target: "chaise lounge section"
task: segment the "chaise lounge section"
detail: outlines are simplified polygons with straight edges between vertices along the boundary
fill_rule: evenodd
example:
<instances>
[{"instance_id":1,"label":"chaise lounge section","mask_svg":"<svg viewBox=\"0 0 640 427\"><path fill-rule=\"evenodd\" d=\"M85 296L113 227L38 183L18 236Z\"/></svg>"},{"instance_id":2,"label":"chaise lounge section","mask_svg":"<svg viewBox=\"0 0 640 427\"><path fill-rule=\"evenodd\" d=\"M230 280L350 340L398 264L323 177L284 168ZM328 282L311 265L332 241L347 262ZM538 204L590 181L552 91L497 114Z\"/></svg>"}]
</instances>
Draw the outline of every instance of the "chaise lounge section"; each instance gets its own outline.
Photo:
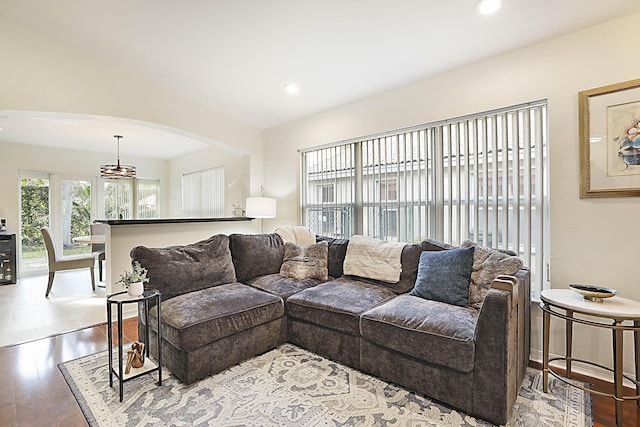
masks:
<instances>
[{"instance_id":1,"label":"chaise lounge section","mask_svg":"<svg viewBox=\"0 0 640 427\"><path fill-rule=\"evenodd\" d=\"M191 383L284 343L289 342L326 357L421 393L495 424L503 424L508 420L527 366L529 354L529 270L518 265L509 277L497 275L489 283L475 306L460 306L412 295L421 267L423 253L456 249L452 246L431 240L403 245L400 257L401 273L398 280L393 282L344 274L349 240L317 237L313 250L325 253L324 264L315 262L309 271L309 250L284 241L277 233L253 235L217 235L195 244L162 248L135 247L130 256L149 270L150 286L162 292L163 358L168 369L185 383ZM475 254L484 251L499 263L515 254L476 248ZM149 313L152 339L156 339L155 307ZM316 274L318 265L326 266L324 276Z\"/></svg>"}]
</instances>

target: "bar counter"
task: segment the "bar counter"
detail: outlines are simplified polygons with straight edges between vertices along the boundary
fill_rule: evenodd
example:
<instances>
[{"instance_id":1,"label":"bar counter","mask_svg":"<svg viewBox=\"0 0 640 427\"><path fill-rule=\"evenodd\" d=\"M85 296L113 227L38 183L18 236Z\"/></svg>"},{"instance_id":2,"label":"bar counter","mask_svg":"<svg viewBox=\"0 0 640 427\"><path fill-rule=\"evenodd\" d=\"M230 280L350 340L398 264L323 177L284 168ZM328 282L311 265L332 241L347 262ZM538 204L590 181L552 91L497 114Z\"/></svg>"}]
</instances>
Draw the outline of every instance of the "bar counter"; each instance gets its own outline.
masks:
<instances>
[{"instance_id":1,"label":"bar counter","mask_svg":"<svg viewBox=\"0 0 640 427\"><path fill-rule=\"evenodd\" d=\"M248 217L200 218L188 218L129 219L117 220L96 220L96 222L105 224L105 236L106 272L105 283L107 295L123 290L121 286L114 284L123 272L131 269L131 262L129 254L133 247L141 245L149 247L162 247L187 244L206 239L216 234L249 233L259 233L259 223Z\"/></svg>"}]
</instances>

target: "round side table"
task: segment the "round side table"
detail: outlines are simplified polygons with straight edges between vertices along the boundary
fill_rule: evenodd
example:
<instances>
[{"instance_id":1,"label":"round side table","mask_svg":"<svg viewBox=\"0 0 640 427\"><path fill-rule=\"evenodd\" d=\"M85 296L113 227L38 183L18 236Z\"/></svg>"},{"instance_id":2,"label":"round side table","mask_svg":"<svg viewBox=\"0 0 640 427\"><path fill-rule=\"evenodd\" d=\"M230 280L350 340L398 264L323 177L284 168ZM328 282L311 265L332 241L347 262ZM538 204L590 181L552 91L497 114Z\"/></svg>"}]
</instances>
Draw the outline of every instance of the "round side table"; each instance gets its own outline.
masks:
<instances>
[{"instance_id":1,"label":"round side table","mask_svg":"<svg viewBox=\"0 0 640 427\"><path fill-rule=\"evenodd\" d=\"M109 379L110 387L113 387L113 375L115 374L119 382L119 396L121 403L123 400L123 386L124 382L142 375L157 371L158 373L158 384L162 386L162 358L161 343L162 339L161 322L161 293L157 290L144 290L143 295L135 297L129 296L126 291L113 294L107 296L108 343L109 375ZM137 370L128 374L124 374L123 367L122 318L122 312L123 304L133 303L144 304L145 322L145 327L144 340L146 356L145 365ZM148 358L149 354L150 337L149 330L149 303L154 300L157 307L157 323L158 337L157 341L158 351L158 357L157 364ZM117 311L117 323L118 369L116 372L113 363L113 341L112 318L112 305L116 305Z\"/></svg>"},{"instance_id":2,"label":"round side table","mask_svg":"<svg viewBox=\"0 0 640 427\"><path fill-rule=\"evenodd\" d=\"M596 393L614 398L615 402L616 425L621 426L623 414L623 400L635 400L640 407L640 361L639 357L640 339L640 303L635 301L619 297L608 298L600 302L589 301L582 296L570 289L548 289L542 291L540 296L541 300L540 306L543 311L543 381L544 393L548 392L548 373L570 385L591 393L596 391L578 386L566 380L571 377L571 365L572 361L588 364L613 372L614 384L614 394L598 392ZM572 339L574 323L609 329L612 331L613 369L604 366L593 362L579 359L572 357ZM549 358L549 346L550 320L551 316L566 320L565 339L565 357ZM635 379L623 374L623 335L624 331L634 331L634 347ZM566 376L564 377L549 368L549 362L561 360L566 364ZM624 396L623 383L624 378L635 384L636 394L632 396ZM574 317L575 313L585 315L578 318ZM605 322L608 318L612 322Z\"/></svg>"}]
</instances>

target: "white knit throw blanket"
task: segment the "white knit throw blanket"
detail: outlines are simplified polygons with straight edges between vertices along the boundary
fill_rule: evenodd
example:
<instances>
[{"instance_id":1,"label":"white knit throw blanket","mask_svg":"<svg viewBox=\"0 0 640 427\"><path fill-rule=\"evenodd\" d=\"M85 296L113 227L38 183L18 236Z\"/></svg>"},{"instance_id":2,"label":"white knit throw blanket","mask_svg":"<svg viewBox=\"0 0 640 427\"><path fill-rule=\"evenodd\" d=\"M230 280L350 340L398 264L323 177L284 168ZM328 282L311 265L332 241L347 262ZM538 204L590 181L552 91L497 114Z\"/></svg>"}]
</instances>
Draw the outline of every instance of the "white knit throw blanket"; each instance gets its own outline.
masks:
<instances>
[{"instance_id":1,"label":"white knit throw blanket","mask_svg":"<svg viewBox=\"0 0 640 427\"><path fill-rule=\"evenodd\" d=\"M275 232L277 234L282 238L285 243L288 242L295 243L302 246L308 246L316 243L316 238L315 233L308 228L303 226L284 226L276 229Z\"/></svg>"},{"instance_id":2,"label":"white knit throw blanket","mask_svg":"<svg viewBox=\"0 0 640 427\"><path fill-rule=\"evenodd\" d=\"M401 263L401 256L405 243L383 241L378 239L357 235L350 237L347 248L346 255L343 266L344 274L379 280L391 283L395 283L399 282L402 270Z\"/></svg>"}]
</instances>

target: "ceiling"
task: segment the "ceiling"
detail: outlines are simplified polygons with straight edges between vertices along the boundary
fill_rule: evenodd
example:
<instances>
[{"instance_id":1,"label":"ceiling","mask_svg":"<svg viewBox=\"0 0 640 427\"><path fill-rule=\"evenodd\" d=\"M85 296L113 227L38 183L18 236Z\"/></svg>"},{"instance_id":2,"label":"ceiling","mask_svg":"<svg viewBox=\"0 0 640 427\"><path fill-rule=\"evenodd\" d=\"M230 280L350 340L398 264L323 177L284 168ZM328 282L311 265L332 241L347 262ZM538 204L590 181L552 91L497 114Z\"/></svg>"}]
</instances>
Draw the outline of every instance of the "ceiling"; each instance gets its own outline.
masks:
<instances>
[{"instance_id":1,"label":"ceiling","mask_svg":"<svg viewBox=\"0 0 640 427\"><path fill-rule=\"evenodd\" d=\"M503 7L494 15L486 17L474 13L475 0L138 0L132 1L64 0L2 0L0 14L60 41L120 66L262 129L268 128L505 52L632 13L640 12L640 0L503 0ZM111 151L114 147L106 143L104 135L124 134L122 153L150 155L143 141L155 141L152 157L165 158L201 148L207 141L169 129L131 121L121 123L111 118L38 114L31 118L24 114L17 121L15 112L0 111L0 141L35 143L97 151ZM290 95L282 89L291 81L301 86L298 95ZM157 149L159 140L166 149Z\"/></svg>"}]
</instances>

